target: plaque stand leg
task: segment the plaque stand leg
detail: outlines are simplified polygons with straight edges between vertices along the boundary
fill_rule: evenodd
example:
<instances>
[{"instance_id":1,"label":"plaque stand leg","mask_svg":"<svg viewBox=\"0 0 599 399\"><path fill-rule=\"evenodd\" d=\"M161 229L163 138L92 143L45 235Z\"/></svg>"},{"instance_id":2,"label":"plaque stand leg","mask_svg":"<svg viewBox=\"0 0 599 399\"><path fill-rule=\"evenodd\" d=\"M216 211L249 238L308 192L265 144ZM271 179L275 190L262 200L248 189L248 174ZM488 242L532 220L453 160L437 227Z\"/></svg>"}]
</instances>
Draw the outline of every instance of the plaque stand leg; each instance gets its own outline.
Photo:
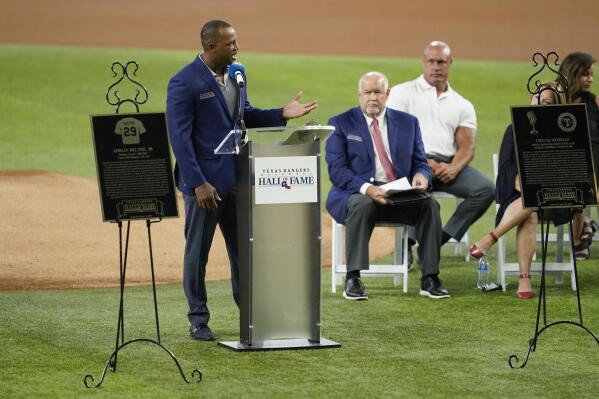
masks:
<instances>
[{"instance_id":1,"label":"plaque stand leg","mask_svg":"<svg viewBox=\"0 0 599 399\"><path fill-rule=\"evenodd\" d=\"M541 225L542 269L536 320L535 331L533 337L529 341L529 347L524 360L519 366L519 361L518 356L514 354L509 357L508 361L510 368L521 368L525 367L528 361L530 354L536 350L538 337L545 331L552 326L567 324L575 326L582 329L592 336L599 346L599 338L588 328L583 323L580 295L580 286L578 280L576 259L573 255L573 272L575 276L578 313L578 321L562 320L547 323L546 304L546 292L545 271L548 237L550 221L547 221L547 226L545 226L545 222L543 217L541 217ZM570 219L569 223L570 231L570 249L574 255L574 242L572 220L573 213L571 208L569 209ZM540 324L541 312L543 315L543 325L540 329ZM543 216L543 210L541 207L538 212Z\"/></svg>"},{"instance_id":2,"label":"plaque stand leg","mask_svg":"<svg viewBox=\"0 0 599 399\"><path fill-rule=\"evenodd\" d=\"M97 384L94 384L94 377L90 374L85 375L83 382L87 388L98 388L102 383L109 367L111 372L116 372L117 366L118 352L128 345L138 342L146 342L160 347L172 359L179 371L181 376L186 383L192 382L185 375L176 357L168 348L161 344L155 281L151 235L151 224L161 220L153 221L146 219L150 260L150 264L152 279L152 285L157 339L138 338L126 341L124 339L124 293L126 274L130 226L131 221L127 221L127 230L126 234L124 254L123 255L122 221L117 221L119 232L119 250L120 284L120 295L115 348L107 360ZM202 374L199 370L195 369L190 373L196 384L200 382L202 378Z\"/></svg>"}]
</instances>

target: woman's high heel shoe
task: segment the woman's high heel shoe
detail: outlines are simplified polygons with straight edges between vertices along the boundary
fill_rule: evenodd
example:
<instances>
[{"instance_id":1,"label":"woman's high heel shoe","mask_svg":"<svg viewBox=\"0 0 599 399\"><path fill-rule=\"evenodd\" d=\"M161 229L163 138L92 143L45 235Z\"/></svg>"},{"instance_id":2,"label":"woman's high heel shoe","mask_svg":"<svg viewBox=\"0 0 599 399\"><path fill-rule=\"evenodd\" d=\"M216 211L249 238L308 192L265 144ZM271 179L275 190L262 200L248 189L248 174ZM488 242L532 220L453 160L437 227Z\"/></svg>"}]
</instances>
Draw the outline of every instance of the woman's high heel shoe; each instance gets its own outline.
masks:
<instances>
[{"instance_id":1,"label":"woman's high heel shoe","mask_svg":"<svg viewBox=\"0 0 599 399\"><path fill-rule=\"evenodd\" d=\"M593 237L595 233L596 230L592 227L592 222L585 217L584 223L583 224L583 228L580 239L582 241L586 244L586 247L580 249L582 250L591 245L593 241Z\"/></svg>"},{"instance_id":2,"label":"woman's high heel shoe","mask_svg":"<svg viewBox=\"0 0 599 399\"><path fill-rule=\"evenodd\" d=\"M531 291L519 291L518 290L517 295L520 299L532 299L533 297L533 292ZM525 279L523 278L531 279L531 275L529 274L520 274L519 277L519 279Z\"/></svg>"},{"instance_id":3,"label":"woman's high heel shoe","mask_svg":"<svg viewBox=\"0 0 599 399\"><path fill-rule=\"evenodd\" d=\"M469 251L470 255L477 259L479 259L484 256L487 253L483 252L475 243L469 247ZM497 242L498 238L492 231L487 234L493 239L493 244Z\"/></svg>"}]
</instances>

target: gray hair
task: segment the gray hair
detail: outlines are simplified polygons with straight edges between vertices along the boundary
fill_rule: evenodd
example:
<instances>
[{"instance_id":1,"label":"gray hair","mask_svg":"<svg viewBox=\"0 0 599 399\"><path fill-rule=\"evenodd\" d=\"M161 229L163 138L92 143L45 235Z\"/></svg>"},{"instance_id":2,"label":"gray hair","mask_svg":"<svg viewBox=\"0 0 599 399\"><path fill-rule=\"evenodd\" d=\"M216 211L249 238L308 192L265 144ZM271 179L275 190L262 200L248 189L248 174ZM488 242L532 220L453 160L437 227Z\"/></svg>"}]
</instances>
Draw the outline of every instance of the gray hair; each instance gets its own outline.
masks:
<instances>
[{"instance_id":1,"label":"gray hair","mask_svg":"<svg viewBox=\"0 0 599 399\"><path fill-rule=\"evenodd\" d=\"M365 74L360 78L358 86L358 91L360 91L361 86L361 82L366 78L373 76L377 76L380 78L379 79L383 80L384 90L388 90L389 86L389 82L387 77L383 73L375 71L370 71Z\"/></svg>"}]
</instances>

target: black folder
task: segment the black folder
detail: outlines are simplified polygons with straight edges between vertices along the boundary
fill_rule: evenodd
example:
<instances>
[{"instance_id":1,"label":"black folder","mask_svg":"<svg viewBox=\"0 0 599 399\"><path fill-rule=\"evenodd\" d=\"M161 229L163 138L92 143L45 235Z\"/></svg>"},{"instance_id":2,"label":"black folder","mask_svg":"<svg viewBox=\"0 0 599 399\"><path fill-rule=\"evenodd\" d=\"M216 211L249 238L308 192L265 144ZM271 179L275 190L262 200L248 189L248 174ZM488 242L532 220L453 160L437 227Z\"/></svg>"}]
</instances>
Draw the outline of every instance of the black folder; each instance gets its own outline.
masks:
<instances>
[{"instance_id":1,"label":"black folder","mask_svg":"<svg viewBox=\"0 0 599 399\"><path fill-rule=\"evenodd\" d=\"M420 202L428 198L432 195L428 192L417 188L407 190L388 190L387 192L388 196L386 200L387 200L387 204L392 205L410 204Z\"/></svg>"}]
</instances>

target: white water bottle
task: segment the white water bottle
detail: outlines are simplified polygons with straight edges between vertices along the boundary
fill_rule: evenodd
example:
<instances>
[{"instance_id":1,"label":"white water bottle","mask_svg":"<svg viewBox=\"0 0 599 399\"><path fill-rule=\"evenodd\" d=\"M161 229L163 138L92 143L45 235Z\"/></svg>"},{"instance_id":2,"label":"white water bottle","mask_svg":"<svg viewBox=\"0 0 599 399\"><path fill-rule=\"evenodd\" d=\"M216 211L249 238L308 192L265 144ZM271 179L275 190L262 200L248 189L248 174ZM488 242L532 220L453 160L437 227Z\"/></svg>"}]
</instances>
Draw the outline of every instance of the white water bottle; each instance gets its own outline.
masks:
<instances>
[{"instance_id":1,"label":"white water bottle","mask_svg":"<svg viewBox=\"0 0 599 399\"><path fill-rule=\"evenodd\" d=\"M481 289L487 286L489 282L489 265L487 261L485 256L484 256L482 257L481 257L478 263L478 275L477 286L480 290Z\"/></svg>"}]
</instances>

